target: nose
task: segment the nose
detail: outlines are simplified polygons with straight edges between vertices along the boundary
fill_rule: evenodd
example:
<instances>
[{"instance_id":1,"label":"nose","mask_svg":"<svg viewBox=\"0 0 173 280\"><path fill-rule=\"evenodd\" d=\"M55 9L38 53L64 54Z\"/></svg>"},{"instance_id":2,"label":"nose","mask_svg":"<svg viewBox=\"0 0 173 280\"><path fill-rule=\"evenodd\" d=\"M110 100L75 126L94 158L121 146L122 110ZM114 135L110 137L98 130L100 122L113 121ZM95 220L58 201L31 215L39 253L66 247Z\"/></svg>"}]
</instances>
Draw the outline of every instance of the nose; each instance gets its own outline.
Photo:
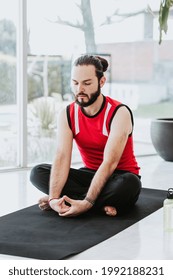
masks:
<instances>
[{"instance_id":1,"label":"nose","mask_svg":"<svg viewBox=\"0 0 173 280\"><path fill-rule=\"evenodd\" d=\"M79 83L77 88L77 92L80 93L84 93L84 88L82 84L80 83Z\"/></svg>"}]
</instances>

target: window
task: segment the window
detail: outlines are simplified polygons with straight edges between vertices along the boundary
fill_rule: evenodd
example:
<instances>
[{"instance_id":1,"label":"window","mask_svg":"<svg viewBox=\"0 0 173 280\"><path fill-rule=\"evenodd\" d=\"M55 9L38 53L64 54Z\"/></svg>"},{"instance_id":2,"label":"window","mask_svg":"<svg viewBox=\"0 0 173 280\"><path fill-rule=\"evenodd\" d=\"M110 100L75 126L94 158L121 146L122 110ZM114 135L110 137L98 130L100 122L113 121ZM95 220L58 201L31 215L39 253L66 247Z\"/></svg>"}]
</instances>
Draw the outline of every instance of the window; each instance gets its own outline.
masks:
<instances>
[{"instance_id":1,"label":"window","mask_svg":"<svg viewBox=\"0 0 173 280\"><path fill-rule=\"evenodd\" d=\"M16 86L16 27L18 15L18 1L16 0L13 1L7 0L6 1L0 0L0 7L1 5L0 14L0 77L0 168L9 167L13 167L17 165L17 109Z\"/></svg>"},{"instance_id":2,"label":"window","mask_svg":"<svg viewBox=\"0 0 173 280\"><path fill-rule=\"evenodd\" d=\"M159 2L154 0L131 1L119 0L100 1L78 0L71 1L67 0L31 0L27 1L17 0L0 0L1 5L0 14L0 145L0 168L23 167L44 161L51 162L56 148L56 118L62 107L67 105L73 99L70 87L70 72L72 60L77 56L85 52L101 54L107 56L111 67L108 72L108 83L104 89L104 93L129 105L135 115L135 126L134 137L138 147L136 151L137 155L155 153L152 146L150 136L150 123L152 118L159 117L171 117L173 105L173 62L172 49L173 45L172 20L172 9L168 23L168 34L163 36L163 42L159 46L158 18ZM27 31L21 22L18 26L19 10L25 22L27 14ZM19 38L16 35L19 28L27 33L27 38L23 37ZM26 60L22 54L22 44L27 48L28 56ZM16 60L16 45L21 45L19 49L19 56L23 61ZM28 96L26 102L26 89L24 84L22 92L22 81L27 81ZM149 4L155 17L146 11ZM27 6L20 10L20 5L27 2ZM73 160L78 161L77 153Z\"/></svg>"},{"instance_id":3,"label":"window","mask_svg":"<svg viewBox=\"0 0 173 280\"><path fill-rule=\"evenodd\" d=\"M28 163L30 164L37 163L41 161L51 162L55 154L58 139L56 139L57 121L57 115L64 105L65 100L68 96L67 92L70 90L68 84L65 80L67 74L69 82L70 65L68 61L64 61L60 55L53 55L28 55Z\"/></svg>"}]
</instances>

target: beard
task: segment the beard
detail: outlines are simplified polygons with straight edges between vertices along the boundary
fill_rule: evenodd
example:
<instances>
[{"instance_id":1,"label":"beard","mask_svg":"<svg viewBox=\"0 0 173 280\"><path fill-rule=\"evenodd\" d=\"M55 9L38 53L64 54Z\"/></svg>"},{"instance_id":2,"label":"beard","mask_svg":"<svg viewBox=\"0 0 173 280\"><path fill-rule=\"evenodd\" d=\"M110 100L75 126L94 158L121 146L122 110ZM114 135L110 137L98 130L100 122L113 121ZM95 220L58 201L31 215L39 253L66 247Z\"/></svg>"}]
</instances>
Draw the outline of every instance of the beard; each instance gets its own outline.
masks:
<instances>
[{"instance_id":1,"label":"beard","mask_svg":"<svg viewBox=\"0 0 173 280\"><path fill-rule=\"evenodd\" d=\"M87 107L91 105L96 101L99 96L101 92L100 91L100 85L98 85L98 87L97 91L89 95L91 96L89 98L88 95L83 93L79 93L79 94L75 96L75 100L76 104L77 104L81 107ZM86 96L88 99L88 101L80 101L77 99L81 96L79 95L84 96Z\"/></svg>"}]
</instances>

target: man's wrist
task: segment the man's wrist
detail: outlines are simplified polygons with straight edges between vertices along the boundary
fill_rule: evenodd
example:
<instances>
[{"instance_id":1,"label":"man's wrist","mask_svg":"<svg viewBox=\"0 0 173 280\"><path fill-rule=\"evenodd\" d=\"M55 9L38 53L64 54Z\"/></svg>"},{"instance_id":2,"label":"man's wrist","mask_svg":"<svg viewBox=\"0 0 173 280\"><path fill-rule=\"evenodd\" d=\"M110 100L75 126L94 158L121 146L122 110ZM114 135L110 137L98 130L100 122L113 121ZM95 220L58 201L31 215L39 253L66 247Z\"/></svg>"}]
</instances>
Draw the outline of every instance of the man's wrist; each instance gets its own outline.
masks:
<instances>
[{"instance_id":1,"label":"man's wrist","mask_svg":"<svg viewBox=\"0 0 173 280\"><path fill-rule=\"evenodd\" d=\"M87 196L86 195L85 200L91 204L93 207L95 203L95 200L93 200Z\"/></svg>"},{"instance_id":2,"label":"man's wrist","mask_svg":"<svg viewBox=\"0 0 173 280\"><path fill-rule=\"evenodd\" d=\"M59 198L57 197L52 197L54 198L49 198L48 202L50 207L51 207L51 202L53 202L55 200L59 200Z\"/></svg>"}]
</instances>

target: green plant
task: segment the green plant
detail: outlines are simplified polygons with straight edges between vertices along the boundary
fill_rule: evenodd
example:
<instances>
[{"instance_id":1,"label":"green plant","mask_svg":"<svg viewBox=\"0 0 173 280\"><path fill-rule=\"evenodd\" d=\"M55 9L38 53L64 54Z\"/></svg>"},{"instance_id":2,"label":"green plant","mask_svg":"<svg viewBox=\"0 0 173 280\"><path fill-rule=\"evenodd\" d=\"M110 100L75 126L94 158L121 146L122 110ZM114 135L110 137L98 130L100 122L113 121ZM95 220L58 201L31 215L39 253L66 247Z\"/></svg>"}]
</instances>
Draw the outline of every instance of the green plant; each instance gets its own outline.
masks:
<instances>
[{"instance_id":1,"label":"green plant","mask_svg":"<svg viewBox=\"0 0 173 280\"><path fill-rule=\"evenodd\" d=\"M162 37L163 31L166 35L168 28L168 23L167 23L169 16L170 9L173 5L173 0L161 0L159 14L159 24L160 34L159 43L160 45L162 41Z\"/></svg>"},{"instance_id":2,"label":"green plant","mask_svg":"<svg viewBox=\"0 0 173 280\"><path fill-rule=\"evenodd\" d=\"M29 111L29 120L31 123L31 127L37 126L36 127L36 128L39 132L39 134L44 134L48 136L55 131L56 127L56 112L55 108L54 99L50 97L43 97L36 99L30 104Z\"/></svg>"}]
</instances>

